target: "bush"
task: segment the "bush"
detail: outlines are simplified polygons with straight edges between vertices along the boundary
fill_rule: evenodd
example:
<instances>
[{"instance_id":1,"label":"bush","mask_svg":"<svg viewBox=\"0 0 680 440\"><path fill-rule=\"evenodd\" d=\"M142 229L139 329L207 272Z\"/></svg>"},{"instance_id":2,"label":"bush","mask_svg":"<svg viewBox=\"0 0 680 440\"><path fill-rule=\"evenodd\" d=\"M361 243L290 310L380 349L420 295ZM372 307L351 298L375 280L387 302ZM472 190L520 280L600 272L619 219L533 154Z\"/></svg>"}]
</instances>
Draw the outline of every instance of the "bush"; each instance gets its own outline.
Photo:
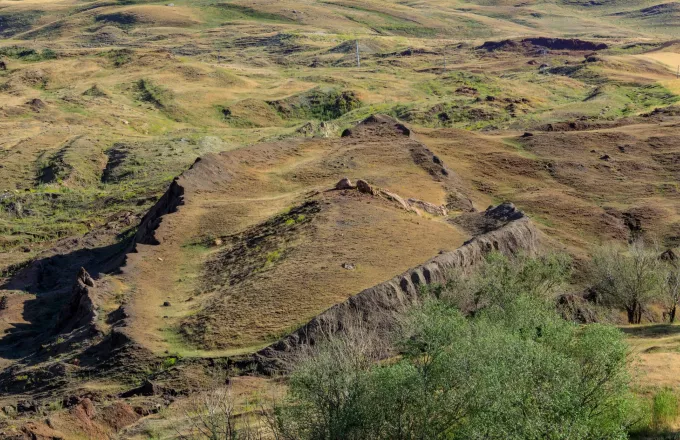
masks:
<instances>
[{"instance_id":1,"label":"bush","mask_svg":"<svg viewBox=\"0 0 680 440\"><path fill-rule=\"evenodd\" d=\"M452 280L444 286L434 286L430 287L436 297L447 301L466 313L474 313L482 308L491 307L502 307L518 296L524 294L534 297L549 300L553 299L557 291L571 275L571 260L569 256L564 254L551 254L535 258L519 255L513 259L496 252L488 255L485 263L478 272L472 276L467 276L461 272L452 274Z\"/></svg>"},{"instance_id":2,"label":"bush","mask_svg":"<svg viewBox=\"0 0 680 440\"><path fill-rule=\"evenodd\" d=\"M51 49L47 48L42 51L40 57L44 60L49 60L56 59L57 55L55 51Z\"/></svg>"},{"instance_id":3,"label":"bush","mask_svg":"<svg viewBox=\"0 0 680 440\"><path fill-rule=\"evenodd\" d=\"M304 119L313 118L327 121L338 118L343 115L356 109L360 108L363 104L355 92L348 90L326 89L316 88L309 91L280 100L276 101L268 101L267 103L285 118L300 119Z\"/></svg>"},{"instance_id":4,"label":"bush","mask_svg":"<svg viewBox=\"0 0 680 440\"><path fill-rule=\"evenodd\" d=\"M369 427L371 398L372 382L371 374L379 344L377 338L361 330L349 329L344 337L331 338L320 346L310 347L300 355L302 359L298 359L299 365L290 379L290 391L285 403L275 408L274 427L282 439L360 439Z\"/></svg>"},{"instance_id":5,"label":"bush","mask_svg":"<svg viewBox=\"0 0 680 440\"><path fill-rule=\"evenodd\" d=\"M109 58L115 67L120 67L126 65L132 61L132 57L134 53L131 49L115 49L103 54Z\"/></svg>"},{"instance_id":6,"label":"bush","mask_svg":"<svg viewBox=\"0 0 680 440\"><path fill-rule=\"evenodd\" d=\"M428 299L405 320L396 345L399 356L376 364L371 344L358 344L343 337L335 337L315 348L315 356L308 356L292 374L287 399L275 410L277 434L286 439L319 440L360 439L593 439L622 439L639 417L637 402L630 393L627 369L627 348L622 333L614 327L602 325L579 326L561 319L554 309L554 303L543 298L544 287L558 282L565 272L550 269L551 261L526 259L522 264L492 259L486 275L498 276L484 287L490 301L468 318L446 298L453 295L450 289L443 289L440 299ZM533 275L552 273L550 281Z\"/></svg>"},{"instance_id":7,"label":"bush","mask_svg":"<svg viewBox=\"0 0 680 440\"><path fill-rule=\"evenodd\" d=\"M48 48L44 49L39 53L34 49L17 46L8 46L6 47L0 48L0 56L5 56L20 59L24 61L36 61L56 59L57 55L55 51Z\"/></svg>"},{"instance_id":8,"label":"bush","mask_svg":"<svg viewBox=\"0 0 680 440\"><path fill-rule=\"evenodd\" d=\"M661 296L662 302L666 309L666 314L671 325L675 322L677 307L680 300L680 264L676 261L669 261L664 264L664 281L662 284L662 294Z\"/></svg>"}]
</instances>

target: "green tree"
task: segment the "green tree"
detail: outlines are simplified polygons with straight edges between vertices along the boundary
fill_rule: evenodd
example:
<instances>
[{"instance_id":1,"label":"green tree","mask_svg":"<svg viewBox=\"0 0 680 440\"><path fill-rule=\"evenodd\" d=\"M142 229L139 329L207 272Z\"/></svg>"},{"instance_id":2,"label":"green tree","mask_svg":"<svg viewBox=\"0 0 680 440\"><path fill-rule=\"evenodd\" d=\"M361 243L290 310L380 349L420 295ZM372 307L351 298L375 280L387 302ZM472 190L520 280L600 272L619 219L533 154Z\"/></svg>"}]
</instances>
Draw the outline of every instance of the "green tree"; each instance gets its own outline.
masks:
<instances>
[{"instance_id":1,"label":"green tree","mask_svg":"<svg viewBox=\"0 0 680 440\"><path fill-rule=\"evenodd\" d=\"M565 254L554 253L532 258L526 255L521 255L511 258L497 252L488 255L485 263L479 271L470 276L461 271L451 274L451 280L444 286L435 286L431 288L437 297L453 304L465 313L475 313L479 310L491 306L502 307L516 297L524 294L551 301L555 294L571 275L571 258Z\"/></svg>"},{"instance_id":2,"label":"green tree","mask_svg":"<svg viewBox=\"0 0 680 440\"><path fill-rule=\"evenodd\" d=\"M410 313L400 329L393 356L376 363L375 353L365 341L376 339L375 334L356 343L356 337L335 337L316 346L292 374L288 398L276 409L277 431L283 438L307 440L356 439L376 440L455 439L622 439L627 437L627 430L637 420L636 401L631 396L627 371L627 346L620 331L614 327L602 325L579 326L564 320L555 312L554 302L545 296L546 280L534 273L552 273L548 284L556 283L565 273L549 269L550 261L538 259L513 262L494 256L475 286L484 285L488 300L468 317L456 307L454 285L438 289L439 297L427 299Z\"/></svg>"}]
</instances>

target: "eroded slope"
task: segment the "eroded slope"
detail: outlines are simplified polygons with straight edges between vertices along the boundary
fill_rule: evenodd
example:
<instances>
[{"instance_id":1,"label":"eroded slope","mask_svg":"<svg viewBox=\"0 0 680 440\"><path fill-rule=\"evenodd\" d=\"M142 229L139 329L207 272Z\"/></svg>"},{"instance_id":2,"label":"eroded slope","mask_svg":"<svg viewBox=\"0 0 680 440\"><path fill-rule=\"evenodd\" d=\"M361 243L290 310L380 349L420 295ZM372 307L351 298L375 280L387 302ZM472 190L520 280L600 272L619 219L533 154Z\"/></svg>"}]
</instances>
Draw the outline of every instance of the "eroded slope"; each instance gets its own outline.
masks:
<instances>
[{"instance_id":1,"label":"eroded slope","mask_svg":"<svg viewBox=\"0 0 680 440\"><path fill-rule=\"evenodd\" d=\"M340 139L294 140L276 144L264 144L231 152L206 156L175 181L168 193L142 222L137 237L137 253L130 254L121 278L132 296L126 309L130 315L125 330L131 337L153 351L176 350L183 352L220 350L247 351L272 342L324 310L358 292L429 259L439 251L456 249L469 235L421 207L447 205L454 212L471 209L472 204L462 193L466 190L444 163L423 145L409 137L410 131L390 118L374 116ZM346 176L364 180L385 190L362 192L356 189L332 190L338 180Z\"/></svg>"}]
</instances>

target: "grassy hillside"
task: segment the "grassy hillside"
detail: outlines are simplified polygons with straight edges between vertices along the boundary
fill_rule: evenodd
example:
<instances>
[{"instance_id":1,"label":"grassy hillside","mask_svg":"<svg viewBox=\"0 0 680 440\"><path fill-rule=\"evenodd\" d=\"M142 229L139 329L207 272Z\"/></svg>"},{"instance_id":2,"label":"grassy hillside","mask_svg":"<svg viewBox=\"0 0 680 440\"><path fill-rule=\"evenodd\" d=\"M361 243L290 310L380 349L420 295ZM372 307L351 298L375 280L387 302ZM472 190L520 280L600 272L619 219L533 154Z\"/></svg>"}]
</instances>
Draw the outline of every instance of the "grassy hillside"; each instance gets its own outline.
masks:
<instances>
[{"instance_id":1,"label":"grassy hillside","mask_svg":"<svg viewBox=\"0 0 680 440\"><path fill-rule=\"evenodd\" d=\"M1 401L16 406L19 395L55 402L65 394L98 396L97 405L113 404L119 393L152 377L181 393L207 382L207 366L224 365L239 373L252 367L234 361L286 336L325 310L444 251L453 250L487 227L480 218L488 206L508 201L530 217L550 249L571 253L579 270L587 262L593 246L613 240L621 243L642 236L664 248L680 247L679 173L680 3L645 0L413 0L179 0L172 2L133 0L0 0L0 295L0 369ZM69 308L74 280L82 266L96 278L96 336L59 333L61 310ZM680 386L658 366L677 361L672 326L629 331L642 367L665 386ZM280 384L263 378L239 378L235 383L245 412L261 390L279 389ZM83 438L101 438L121 429L102 416L88 435L71 417L58 429ZM171 421L158 414L120 435L124 438L154 438L150 425L171 437ZM330 191L342 177L367 180L371 191ZM577 271L571 292L580 297L588 287L584 272ZM654 304L643 319L650 324L662 321L661 307ZM643 380L640 394L651 393L657 380ZM606 319L619 324L624 316L615 310Z\"/></svg>"}]
</instances>

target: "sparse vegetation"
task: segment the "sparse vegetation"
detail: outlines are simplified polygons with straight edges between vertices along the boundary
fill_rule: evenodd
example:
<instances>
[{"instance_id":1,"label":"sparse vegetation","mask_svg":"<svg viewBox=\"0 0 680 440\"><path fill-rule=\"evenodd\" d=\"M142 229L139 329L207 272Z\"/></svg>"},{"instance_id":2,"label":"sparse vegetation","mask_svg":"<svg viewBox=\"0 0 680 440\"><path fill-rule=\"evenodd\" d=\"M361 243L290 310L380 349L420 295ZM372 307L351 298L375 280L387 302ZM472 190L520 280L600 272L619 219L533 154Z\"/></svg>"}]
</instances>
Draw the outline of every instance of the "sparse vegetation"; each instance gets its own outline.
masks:
<instances>
[{"instance_id":1,"label":"sparse vegetation","mask_svg":"<svg viewBox=\"0 0 680 440\"><path fill-rule=\"evenodd\" d=\"M190 397L186 414L188 425L178 430L180 438L184 440L200 439L215 440L260 440L265 438L254 423L250 416L243 417L235 410L235 400L229 387L219 383L210 391L197 392Z\"/></svg>"},{"instance_id":2,"label":"sparse vegetation","mask_svg":"<svg viewBox=\"0 0 680 440\"><path fill-rule=\"evenodd\" d=\"M612 305L621 307L626 310L629 324L640 324L645 307L653 300L659 296L663 283L663 277L659 257L660 253L652 248L646 247L640 240L630 245L626 249L613 245L606 246L596 250L592 263L592 273L594 277L594 284L604 300Z\"/></svg>"},{"instance_id":3,"label":"sparse vegetation","mask_svg":"<svg viewBox=\"0 0 680 440\"><path fill-rule=\"evenodd\" d=\"M23 61L33 62L57 59L57 55L55 51L49 48L45 48L41 52L34 49L18 46L8 46L6 47L0 47L0 56L19 59Z\"/></svg>"},{"instance_id":4,"label":"sparse vegetation","mask_svg":"<svg viewBox=\"0 0 680 440\"><path fill-rule=\"evenodd\" d=\"M350 91L314 89L303 94L294 96L281 100L268 102L278 113L287 118L294 119L302 119L315 118L325 121L335 119L360 107L362 104L354 92Z\"/></svg>"},{"instance_id":5,"label":"sparse vegetation","mask_svg":"<svg viewBox=\"0 0 680 440\"><path fill-rule=\"evenodd\" d=\"M125 65L131 62L132 60L133 51L129 49L117 49L105 53L105 55L112 63L114 67L120 67Z\"/></svg>"},{"instance_id":6,"label":"sparse vegetation","mask_svg":"<svg viewBox=\"0 0 680 440\"><path fill-rule=\"evenodd\" d=\"M662 285L662 299L667 311L668 320L672 325L675 321L677 308L680 301L680 268L677 261L669 261L665 266L665 281Z\"/></svg>"}]
</instances>

